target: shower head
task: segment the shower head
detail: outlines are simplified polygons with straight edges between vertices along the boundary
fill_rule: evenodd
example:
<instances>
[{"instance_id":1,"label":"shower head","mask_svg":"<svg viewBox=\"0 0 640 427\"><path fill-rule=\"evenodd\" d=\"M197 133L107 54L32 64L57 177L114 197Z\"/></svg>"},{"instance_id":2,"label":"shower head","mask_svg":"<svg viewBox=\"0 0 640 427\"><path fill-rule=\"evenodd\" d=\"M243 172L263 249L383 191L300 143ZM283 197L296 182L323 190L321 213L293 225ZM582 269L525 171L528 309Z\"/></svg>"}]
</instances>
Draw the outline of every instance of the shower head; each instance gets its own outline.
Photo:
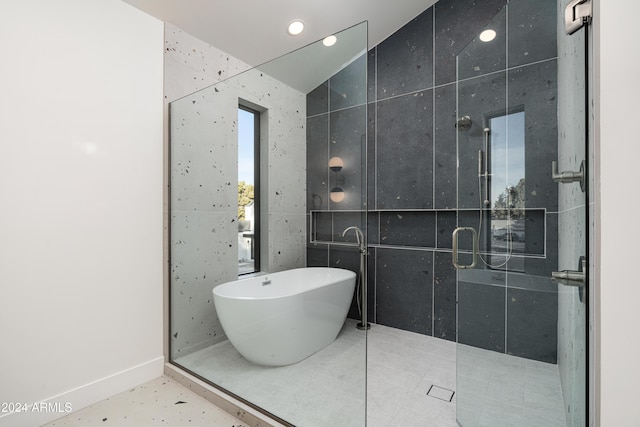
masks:
<instances>
[{"instance_id":1,"label":"shower head","mask_svg":"<svg viewBox=\"0 0 640 427\"><path fill-rule=\"evenodd\" d=\"M460 131L465 131L469 130L472 124L472 122L471 118L467 115L466 115L457 120L455 127Z\"/></svg>"}]
</instances>

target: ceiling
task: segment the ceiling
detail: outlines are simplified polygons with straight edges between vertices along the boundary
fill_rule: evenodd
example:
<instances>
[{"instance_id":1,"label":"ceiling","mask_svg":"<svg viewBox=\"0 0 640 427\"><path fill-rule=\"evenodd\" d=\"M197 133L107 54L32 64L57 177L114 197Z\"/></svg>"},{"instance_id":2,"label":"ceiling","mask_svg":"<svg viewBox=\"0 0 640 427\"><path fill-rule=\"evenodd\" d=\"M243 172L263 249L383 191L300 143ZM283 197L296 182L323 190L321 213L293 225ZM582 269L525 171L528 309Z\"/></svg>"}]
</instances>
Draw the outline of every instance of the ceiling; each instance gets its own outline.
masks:
<instances>
[{"instance_id":1,"label":"ceiling","mask_svg":"<svg viewBox=\"0 0 640 427\"><path fill-rule=\"evenodd\" d=\"M368 48L375 46L438 0L246 0L123 0L163 21L169 22L186 32L252 66L256 66L364 21L368 21ZM298 18L306 23L305 31L300 36L289 36L286 31L287 23Z\"/></svg>"},{"instance_id":2,"label":"ceiling","mask_svg":"<svg viewBox=\"0 0 640 427\"><path fill-rule=\"evenodd\" d=\"M364 22L355 26L334 34L337 39L335 45L328 47L324 46L321 40L286 54L256 67L262 72L305 94L309 93L319 85L327 80L352 62L366 53L367 27ZM359 78L366 78L366 61L361 61L360 65L356 65L351 71L353 80L352 84L357 84Z\"/></svg>"}]
</instances>

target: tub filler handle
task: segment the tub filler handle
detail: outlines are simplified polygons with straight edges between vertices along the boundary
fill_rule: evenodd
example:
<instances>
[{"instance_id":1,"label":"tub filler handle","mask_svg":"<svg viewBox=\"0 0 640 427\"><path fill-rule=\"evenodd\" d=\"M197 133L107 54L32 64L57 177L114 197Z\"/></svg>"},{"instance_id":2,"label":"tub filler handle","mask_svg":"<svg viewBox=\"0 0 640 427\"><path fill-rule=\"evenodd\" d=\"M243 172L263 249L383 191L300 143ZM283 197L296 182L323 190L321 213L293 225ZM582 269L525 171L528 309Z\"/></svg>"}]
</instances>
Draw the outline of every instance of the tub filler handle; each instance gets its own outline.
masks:
<instances>
[{"instance_id":1,"label":"tub filler handle","mask_svg":"<svg viewBox=\"0 0 640 427\"><path fill-rule=\"evenodd\" d=\"M267 278L265 278L262 282L262 286L270 285L271 284L271 280Z\"/></svg>"}]
</instances>

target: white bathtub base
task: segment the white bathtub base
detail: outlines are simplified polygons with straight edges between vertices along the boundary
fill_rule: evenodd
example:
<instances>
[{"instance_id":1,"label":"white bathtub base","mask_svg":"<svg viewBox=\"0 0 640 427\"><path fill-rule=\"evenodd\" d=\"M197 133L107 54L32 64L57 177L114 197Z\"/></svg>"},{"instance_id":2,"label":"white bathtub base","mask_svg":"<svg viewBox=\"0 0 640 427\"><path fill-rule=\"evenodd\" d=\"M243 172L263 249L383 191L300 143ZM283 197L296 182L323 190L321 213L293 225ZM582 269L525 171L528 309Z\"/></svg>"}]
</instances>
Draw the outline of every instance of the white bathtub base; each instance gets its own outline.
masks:
<instances>
[{"instance_id":1,"label":"white bathtub base","mask_svg":"<svg viewBox=\"0 0 640 427\"><path fill-rule=\"evenodd\" d=\"M347 270L331 268L303 268L227 283L214 288L214 301L219 319L229 340L242 356L253 363L266 366L283 366L293 364L305 359L334 341L344 324L352 299L355 286L355 273ZM266 276L272 284L262 286Z\"/></svg>"}]
</instances>

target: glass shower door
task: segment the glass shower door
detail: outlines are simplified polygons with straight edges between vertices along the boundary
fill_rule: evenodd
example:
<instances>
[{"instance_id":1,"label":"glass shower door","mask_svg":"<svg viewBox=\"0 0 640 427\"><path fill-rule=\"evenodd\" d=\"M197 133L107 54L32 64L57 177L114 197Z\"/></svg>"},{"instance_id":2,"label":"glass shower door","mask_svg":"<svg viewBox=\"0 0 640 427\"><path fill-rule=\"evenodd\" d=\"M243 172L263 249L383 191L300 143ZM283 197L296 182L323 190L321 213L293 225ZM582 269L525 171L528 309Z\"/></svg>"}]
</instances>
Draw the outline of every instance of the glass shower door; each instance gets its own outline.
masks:
<instances>
[{"instance_id":1,"label":"glass shower door","mask_svg":"<svg viewBox=\"0 0 640 427\"><path fill-rule=\"evenodd\" d=\"M357 330L355 318L343 320L352 298L347 284L336 291L328 286L313 288L314 280L332 280L326 270L308 271L309 277L286 282L277 273L309 267L334 267L359 271L360 253L354 233L343 234L345 229L356 225L366 235L366 140L367 24L362 23L332 35L338 40L335 50L318 41L255 68L249 69L170 103L170 344L171 362L286 425L364 427L366 420L366 331ZM225 306L216 306L212 289L228 283L237 293L232 316ZM242 160L245 144L253 148L253 176L246 180ZM253 132L248 144L242 139L246 122L237 120L240 112L249 110L253 116L248 122ZM241 353L232 340L232 334L253 351ZM318 251L310 247L312 238L320 241ZM250 352L261 357L244 358Z\"/></svg>"},{"instance_id":2,"label":"glass shower door","mask_svg":"<svg viewBox=\"0 0 640 427\"><path fill-rule=\"evenodd\" d=\"M458 324L456 405L458 423L463 426L560 426L586 425L586 296L582 263L587 252L586 194L578 181L574 183L585 157L585 80L584 35L566 36L563 28L556 33L557 24L564 21L564 5L555 1L511 0L457 57L458 227L454 233L453 261L457 268Z\"/></svg>"}]
</instances>

